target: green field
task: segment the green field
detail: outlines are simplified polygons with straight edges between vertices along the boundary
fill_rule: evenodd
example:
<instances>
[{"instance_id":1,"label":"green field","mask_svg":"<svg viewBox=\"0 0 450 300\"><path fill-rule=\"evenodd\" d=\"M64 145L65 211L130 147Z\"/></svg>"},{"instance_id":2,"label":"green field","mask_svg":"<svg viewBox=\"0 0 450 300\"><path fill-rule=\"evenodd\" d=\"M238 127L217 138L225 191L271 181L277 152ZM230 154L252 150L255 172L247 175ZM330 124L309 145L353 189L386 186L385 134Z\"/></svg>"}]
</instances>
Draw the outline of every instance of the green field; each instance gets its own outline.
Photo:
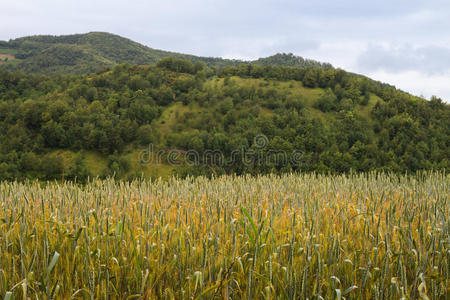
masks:
<instances>
[{"instance_id":1,"label":"green field","mask_svg":"<svg viewBox=\"0 0 450 300\"><path fill-rule=\"evenodd\" d=\"M0 54L4 54L15 55L17 52L17 50L8 48L1 48L0 46Z\"/></svg>"},{"instance_id":2,"label":"green field","mask_svg":"<svg viewBox=\"0 0 450 300\"><path fill-rule=\"evenodd\" d=\"M448 299L450 290L449 199L450 175L443 173L419 173L413 176L401 176L378 173L363 173L358 175L325 176L314 174L288 174L280 176L198 178L124 182L94 180L86 184L48 182L0 183L0 298L11 299L303 299ZM97 160L90 153L88 159Z\"/></svg>"}]
</instances>

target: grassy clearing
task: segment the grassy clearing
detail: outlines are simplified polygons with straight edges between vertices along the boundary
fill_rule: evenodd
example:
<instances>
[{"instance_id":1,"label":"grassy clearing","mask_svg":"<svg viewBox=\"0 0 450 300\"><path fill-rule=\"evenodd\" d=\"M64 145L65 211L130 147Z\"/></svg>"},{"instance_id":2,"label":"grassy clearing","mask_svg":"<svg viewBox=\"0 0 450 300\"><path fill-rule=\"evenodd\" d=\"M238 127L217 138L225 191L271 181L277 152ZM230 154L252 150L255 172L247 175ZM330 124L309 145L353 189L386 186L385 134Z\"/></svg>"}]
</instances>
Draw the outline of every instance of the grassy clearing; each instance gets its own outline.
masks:
<instances>
[{"instance_id":1,"label":"grassy clearing","mask_svg":"<svg viewBox=\"0 0 450 300\"><path fill-rule=\"evenodd\" d=\"M147 149L134 149L122 156L130 162L130 170L124 177L128 175L143 175L143 177L148 179L161 177L167 179L174 175L175 166L171 166L165 163L162 158L158 156L156 152L152 152L152 159L147 163L141 163L141 151ZM108 158L100 153L92 151L83 151L82 155L84 163L89 173L93 178L104 176L108 168ZM51 154L61 157L64 165L66 169L74 162L75 158L79 153L69 150L55 150ZM145 160L149 159L146 155Z\"/></svg>"},{"instance_id":2,"label":"grassy clearing","mask_svg":"<svg viewBox=\"0 0 450 300\"><path fill-rule=\"evenodd\" d=\"M156 126L161 133L165 134L171 131L171 130L176 124L180 117L184 114L188 112L200 112L201 108L197 105L185 105L181 102L177 102L167 107L165 110L164 110L159 118L155 122Z\"/></svg>"},{"instance_id":3,"label":"grassy clearing","mask_svg":"<svg viewBox=\"0 0 450 300\"><path fill-rule=\"evenodd\" d=\"M279 88L295 96L299 96L303 101L305 106L313 117L319 118L323 121L325 121L331 116L315 108L314 105L317 100L324 91L322 88L307 88L303 86L302 82L292 80L286 81L279 81L250 78L243 78L232 76L231 80L239 86L271 87L272 86ZM224 78L215 79L208 81L204 86L215 89L222 88L224 84ZM272 114L272 111L263 108L262 113L266 115Z\"/></svg>"},{"instance_id":4,"label":"grassy clearing","mask_svg":"<svg viewBox=\"0 0 450 300\"><path fill-rule=\"evenodd\" d=\"M0 65L3 64L15 64L19 62L21 60L17 60L15 57L15 56L17 52L15 49L1 48L0 49Z\"/></svg>"},{"instance_id":5,"label":"grassy clearing","mask_svg":"<svg viewBox=\"0 0 450 300\"><path fill-rule=\"evenodd\" d=\"M17 50L15 49L5 48L1 48L0 46L0 54L6 54L15 56L13 55L17 54Z\"/></svg>"},{"instance_id":6,"label":"grassy clearing","mask_svg":"<svg viewBox=\"0 0 450 300\"><path fill-rule=\"evenodd\" d=\"M126 155L126 157L130 162L131 166L129 174L133 173L139 175L143 175L143 177L148 179L161 177L164 178L170 178L174 173L176 167L163 163L162 159L154 152L151 153L152 157L151 159L145 155L144 159L148 162L146 163L141 161L143 157L142 157L142 152L139 150L134 150ZM146 152L146 155L150 155L148 152Z\"/></svg>"},{"instance_id":7,"label":"grassy clearing","mask_svg":"<svg viewBox=\"0 0 450 300\"><path fill-rule=\"evenodd\" d=\"M372 119L370 114L377 102L379 102L383 103L384 101L380 98L377 96L371 93L369 102L368 104L364 106L360 105L357 110L358 113L362 116L369 120L373 120Z\"/></svg>"},{"instance_id":8,"label":"grassy clearing","mask_svg":"<svg viewBox=\"0 0 450 300\"><path fill-rule=\"evenodd\" d=\"M311 107L317 99L322 93L324 89L318 88L307 88L303 86L302 82L293 80L287 81L278 81L261 79L249 78L243 78L234 76L230 79L239 86L245 86L266 87L274 86L278 88L282 88L283 90L287 90L293 94L303 97L306 102L306 105ZM218 81L213 80L206 85L212 88L222 87L224 82L224 78L220 78Z\"/></svg>"},{"instance_id":9,"label":"grassy clearing","mask_svg":"<svg viewBox=\"0 0 450 300\"><path fill-rule=\"evenodd\" d=\"M14 58L16 59L9 60L5 62L2 62L3 65L16 65L23 61L22 59L18 59Z\"/></svg>"},{"instance_id":10,"label":"grassy clearing","mask_svg":"<svg viewBox=\"0 0 450 300\"><path fill-rule=\"evenodd\" d=\"M94 181L84 186L68 183L0 183L0 297L20 299L80 298L95 299L388 299L448 299L450 283L449 270L449 196L450 176L442 173L426 173L411 177L377 174L365 174L345 176L297 175L246 177L223 177L211 180L203 178L180 180L136 181L132 182Z\"/></svg>"},{"instance_id":11,"label":"grassy clearing","mask_svg":"<svg viewBox=\"0 0 450 300\"><path fill-rule=\"evenodd\" d=\"M91 151L86 151L84 155L84 161L86 166L90 173L94 175L95 176L101 175L108 166L108 162L106 157L99 153Z\"/></svg>"}]
</instances>

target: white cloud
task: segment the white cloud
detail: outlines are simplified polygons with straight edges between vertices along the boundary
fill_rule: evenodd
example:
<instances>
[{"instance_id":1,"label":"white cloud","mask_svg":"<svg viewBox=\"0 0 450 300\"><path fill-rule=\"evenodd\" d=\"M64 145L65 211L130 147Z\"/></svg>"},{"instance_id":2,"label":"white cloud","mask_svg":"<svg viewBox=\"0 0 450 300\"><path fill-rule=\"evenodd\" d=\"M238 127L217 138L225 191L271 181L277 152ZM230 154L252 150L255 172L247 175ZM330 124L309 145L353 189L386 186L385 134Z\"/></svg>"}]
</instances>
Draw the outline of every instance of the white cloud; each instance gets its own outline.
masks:
<instances>
[{"instance_id":1,"label":"white cloud","mask_svg":"<svg viewBox=\"0 0 450 300\"><path fill-rule=\"evenodd\" d=\"M450 75L435 75L425 76L421 73L417 71L409 71L394 73L383 71L377 71L373 72L369 72L367 75L372 78L380 81L389 83L403 90L418 96L423 96L429 99L433 95L441 97L446 102L450 103Z\"/></svg>"},{"instance_id":2,"label":"white cloud","mask_svg":"<svg viewBox=\"0 0 450 300\"><path fill-rule=\"evenodd\" d=\"M371 45L362 53L358 59L358 66L364 71L384 70L393 73L408 71L420 71L424 76L433 75L442 75L450 73L450 48L431 45L421 47L406 44L397 46L388 45L390 46Z\"/></svg>"}]
</instances>

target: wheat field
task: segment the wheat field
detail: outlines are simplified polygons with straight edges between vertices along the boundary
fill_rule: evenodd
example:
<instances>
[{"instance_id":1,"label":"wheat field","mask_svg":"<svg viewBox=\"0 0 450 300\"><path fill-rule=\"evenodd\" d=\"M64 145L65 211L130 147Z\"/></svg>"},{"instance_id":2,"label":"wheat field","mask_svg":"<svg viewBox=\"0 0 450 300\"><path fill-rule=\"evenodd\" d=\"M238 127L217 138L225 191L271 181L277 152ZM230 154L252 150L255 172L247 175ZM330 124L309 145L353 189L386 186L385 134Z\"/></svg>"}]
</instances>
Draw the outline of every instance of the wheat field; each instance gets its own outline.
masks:
<instances>
[{"instance_id":1,"label":"wheat field","mask_svg":"<svg viewBox=\"0 0 450 300\"><path fill-rule=\"evenodd\" d=\"M449 265L450 251L449 190L450 176L444 173L421 173L405 176L372 173L368 174L339 175L297 174L250 177L226 176L212 179L198 178L124 182L94 180L85 185L51 182L0 183L0 298L11 299L358 299L449 299L450 290Z\"/></svg>"}]
</instances>

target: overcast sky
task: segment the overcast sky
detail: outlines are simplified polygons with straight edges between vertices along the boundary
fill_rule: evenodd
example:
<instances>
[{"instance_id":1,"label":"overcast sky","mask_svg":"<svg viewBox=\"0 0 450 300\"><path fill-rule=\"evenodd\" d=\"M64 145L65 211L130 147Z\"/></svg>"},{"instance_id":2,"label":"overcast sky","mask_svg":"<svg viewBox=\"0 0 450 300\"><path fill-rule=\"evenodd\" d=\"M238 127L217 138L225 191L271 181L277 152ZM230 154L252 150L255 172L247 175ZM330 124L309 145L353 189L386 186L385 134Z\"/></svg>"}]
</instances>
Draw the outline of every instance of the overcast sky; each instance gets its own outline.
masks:
<instances>
[{"instance_id":1,"label":"overcast sky","mask_svg":"<svg viewBox=\"0 0 450 300\"><path fill-rule=\"evenodd\" d=\"M276 0L239 0L220 1L204 0L174 0L154 1L132 0L127 1L105 0L15 0L3 2L0 7L0 40L7 40L22 36L38 34L60 34L83 33L93 31L105 31L125 36L150 47L204 56L216 56L228 58L253 59L281 52L291 53L321 61L389 83L414 94L427 96L436 95L450 102L450 0L380 0L376 1L358 0Z\"/></svg>"}]
</instances>

